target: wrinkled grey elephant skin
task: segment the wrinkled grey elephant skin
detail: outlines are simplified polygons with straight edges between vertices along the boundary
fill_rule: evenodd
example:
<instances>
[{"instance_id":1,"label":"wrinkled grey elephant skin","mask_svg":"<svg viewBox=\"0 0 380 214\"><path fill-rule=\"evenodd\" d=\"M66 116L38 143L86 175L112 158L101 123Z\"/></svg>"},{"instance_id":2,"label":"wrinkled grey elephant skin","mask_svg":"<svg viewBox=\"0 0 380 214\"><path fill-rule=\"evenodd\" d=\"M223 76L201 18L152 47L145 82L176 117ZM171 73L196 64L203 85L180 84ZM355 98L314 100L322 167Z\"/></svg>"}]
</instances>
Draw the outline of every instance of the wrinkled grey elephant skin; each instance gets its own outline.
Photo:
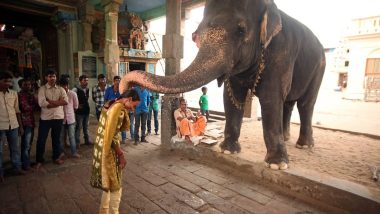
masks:
<instances>
[{"instance_id":1,"label":"wrinkled grey elephant skin","mask_svg":"<svg viewBox=\"0 0 380 214\"><path fill-rule=\"evenodd\" d=\"M242 105L250 91L254 92L260 101L262 112L263 133L267 151L265 161L269 164L276 165L281 169L287 168L288 158L285 142L289 137L289 127L291 115L294 106L296 103L300 114L301 124L297 147L310 146L314 145L311 125L314 106L325 68L325 59L324 50L321 44L315 36L307 27L278 9L272 0L224 0L222 4L220 0L211 0L206 1L204 17L193 37L200 48L196 58L188 68L178 74L166 77L153 75L140 71L129 72L122 80L121 89L125 90L127 83L132 82L143 85L152 90L163 93L181 93L196 89L217 78L219 87L224 83L224 104L226 116L225 138L220 147L233 153L241 150L238 140L242 123L243 111Z\"/></svg>"}]
</instances>

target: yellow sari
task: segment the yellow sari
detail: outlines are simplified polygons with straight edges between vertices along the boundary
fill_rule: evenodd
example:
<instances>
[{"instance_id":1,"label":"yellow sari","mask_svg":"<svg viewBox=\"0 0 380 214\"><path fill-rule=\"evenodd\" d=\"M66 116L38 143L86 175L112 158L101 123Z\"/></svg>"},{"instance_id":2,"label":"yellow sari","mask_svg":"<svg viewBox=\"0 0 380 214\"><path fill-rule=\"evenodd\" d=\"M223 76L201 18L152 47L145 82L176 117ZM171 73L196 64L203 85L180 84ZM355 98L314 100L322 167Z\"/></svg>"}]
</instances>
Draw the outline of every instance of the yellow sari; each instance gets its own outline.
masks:
<instances>
[{"instance_id":1,"label":"yellow sari","mask_svg":"<svg viewBox=\"0 0 380 214\"><path fill-rule=\"evenodd\" d=\"M92 169L90 182L91 186L107 191L118 191L121 187L121 177L122 175L117 155L112 147L115 145L120 145L120 131L128 131L130 127L130 121L128 115L128 111L125 109L123 104L115 102L108 108L104 107L101 112L98 125L96 141L94 145Z\"/></svg>"}]
</instances>

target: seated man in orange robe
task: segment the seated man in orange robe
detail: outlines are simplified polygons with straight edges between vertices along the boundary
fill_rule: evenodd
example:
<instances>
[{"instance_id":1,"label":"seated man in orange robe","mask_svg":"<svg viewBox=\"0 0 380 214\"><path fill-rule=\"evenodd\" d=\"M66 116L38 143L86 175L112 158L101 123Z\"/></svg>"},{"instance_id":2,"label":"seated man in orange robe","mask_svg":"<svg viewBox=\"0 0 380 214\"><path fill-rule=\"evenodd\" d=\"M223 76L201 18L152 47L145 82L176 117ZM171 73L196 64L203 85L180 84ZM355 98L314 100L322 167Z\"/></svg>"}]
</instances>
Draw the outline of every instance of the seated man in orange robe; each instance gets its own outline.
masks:
<instances>
[{"instance_id":1,"label":"seated man in orange robe","mask_svg":"<svg viewBox=\"0 0 380 214\"><path fill-rule=\"evenodd\" d=\"M180 98L180 108L176 109L174 113L174 117L176 122L176 126L177 132L178 137L182 137L184 136L187 141L191 143L191 137L204 135L206 124L207 119L198 112L197 116L194 116L191 110L187 108L187 103L186 99L182 98Z\"/></svg>"}]
</instances>

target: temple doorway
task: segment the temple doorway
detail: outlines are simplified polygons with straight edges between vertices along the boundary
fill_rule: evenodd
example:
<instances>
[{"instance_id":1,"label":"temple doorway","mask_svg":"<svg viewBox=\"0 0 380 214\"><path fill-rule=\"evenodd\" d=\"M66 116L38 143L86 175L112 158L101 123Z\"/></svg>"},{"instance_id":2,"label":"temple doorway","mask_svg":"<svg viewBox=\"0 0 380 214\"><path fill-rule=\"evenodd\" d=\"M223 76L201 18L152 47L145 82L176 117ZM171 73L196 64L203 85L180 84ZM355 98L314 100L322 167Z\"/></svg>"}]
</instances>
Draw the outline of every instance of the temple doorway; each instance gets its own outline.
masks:
<instances>
[{"instance_id":1,"label":"temple doorway","mask_svg":"<svg viewBox=\"0 0 380 214\"><path fill-rule=\"evenodd\" d=\"M0 70L10 71L14 74L16 72L20 73L23 77L29 77L38 80L42 80L46 70L51 69L59 73L58 66L57 30L52 23L50 14L41 14L41 12L27 10L27 8L8 7L8 8L1 5L0 10ZM49 10L52 8L44 8Z\"/></svg>"}]
</instances>

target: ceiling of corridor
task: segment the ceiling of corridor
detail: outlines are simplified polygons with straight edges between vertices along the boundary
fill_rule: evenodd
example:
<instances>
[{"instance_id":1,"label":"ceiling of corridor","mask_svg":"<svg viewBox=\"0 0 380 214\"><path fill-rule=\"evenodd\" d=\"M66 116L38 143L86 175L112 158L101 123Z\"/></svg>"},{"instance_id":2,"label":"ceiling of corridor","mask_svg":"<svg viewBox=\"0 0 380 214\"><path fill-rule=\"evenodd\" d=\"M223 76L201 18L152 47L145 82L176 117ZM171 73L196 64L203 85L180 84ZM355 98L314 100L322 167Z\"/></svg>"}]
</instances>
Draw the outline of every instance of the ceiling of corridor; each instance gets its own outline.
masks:
<instances>
[{"instance_id":1,"label":"ceiling of corridor","mask_svg":"<svg viewBox=\"0 0 380 214\"><path fill-rule=\"evenodd\" d=\"M16 1L12 0L0 0L0 6L7 7L11 9L18 9L23 8L31 10L41 10L47 13L51 9L57 7L74 7L82 2L78 0L20 0ZM125 10L124 9L127 4L129 10L135 12L142 12L158 7L162 6L166 4L166 0L124 0L120 8L121 10ZM91 4L101 9L101 4L102 0L89 0ZM186 0L182 1L186 3Z\"/></svg>"}]
</instances>

